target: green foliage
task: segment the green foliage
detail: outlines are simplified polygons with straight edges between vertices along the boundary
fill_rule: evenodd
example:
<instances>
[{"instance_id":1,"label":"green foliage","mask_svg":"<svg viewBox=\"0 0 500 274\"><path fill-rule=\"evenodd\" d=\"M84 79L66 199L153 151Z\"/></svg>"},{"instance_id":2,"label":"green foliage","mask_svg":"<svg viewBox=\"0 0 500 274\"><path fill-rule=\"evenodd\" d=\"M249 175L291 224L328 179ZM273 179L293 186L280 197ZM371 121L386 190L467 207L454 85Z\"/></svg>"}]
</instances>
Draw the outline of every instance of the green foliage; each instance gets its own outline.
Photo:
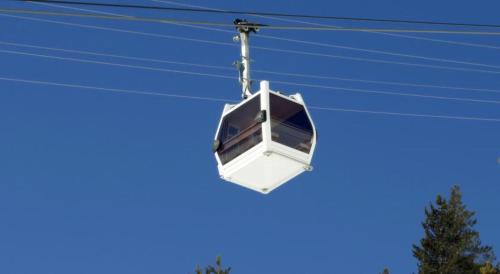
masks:
<instances>
[{"instance_id":1,"label":"green foliage","mask_svg":"<svg viewBox=\"0 0 500 274\"><path fill-rule=\"evenodd\" d=\"M196 274L230 274L231 267L224 269L222 268L221 261L221 257L219 256L217 256L216 261L216 267L210 266L205 267L205 269L202 269L198 266L195 271Z\"/></svg>"},{"instance_id":2,"label":"green foliage","mask_svg":"<svg viewBox=\"0 0 500 274\"><path fill-rule=\"evenodd\" d=\"M487 262L487 263L483 265L480 269L480 274L500 274L500 265L498 265L495 267L490 263L492 262Z\"/></svg>"},{"instance_id":3,"label":"green foliage","mask_svg":"<svg viewBox=\"0 0 500 274\"><path fill-rule=\"evenodd\" d=\"M482 245L479 238L479 233L474 228L476 221L474 212L467 210L466 206L462 203L462 196L459 187L456 186L451 189L451 195L449 201L439 195L437 196L435 205L431 204L425 210L426 219L422 224L425 234L423 238L420 242L420 246L413 245L413 255L418 261L419 274L476 274L480 273L480 268L486 264L486 262L494 260L494 255L491 247Z\"/></svg>"},{"instance_id":4,"label":"green foliage","mask_svg":"<svg viewBox=\"0 0 500 274\"><path fill-rule=\"evenodd\" d=\"M382 274L390 274L390 273L388 268L384 268L383 272L379 273Z\"/></svg>"}]
</instances>

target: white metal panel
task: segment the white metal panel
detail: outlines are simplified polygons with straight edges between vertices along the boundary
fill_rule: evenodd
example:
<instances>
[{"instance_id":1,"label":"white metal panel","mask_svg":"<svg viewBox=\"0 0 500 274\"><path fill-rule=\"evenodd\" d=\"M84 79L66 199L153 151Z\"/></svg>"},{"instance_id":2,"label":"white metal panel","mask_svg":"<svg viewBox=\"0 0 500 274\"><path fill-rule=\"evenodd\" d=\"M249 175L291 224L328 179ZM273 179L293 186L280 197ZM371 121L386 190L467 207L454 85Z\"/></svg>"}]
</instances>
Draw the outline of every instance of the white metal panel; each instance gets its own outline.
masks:
<instances>
[{"instance_id":1,"label":"white metal panel","mask_svg":"<svg viewBox=\"0 0 500 274\"><path fill-rule=\"evenodd\" d=\"M304 164L287 157L274 153L269 154L262 154L248 162L244 167L238 169L233 172L228 174L227 180L262 193L266 194L288 181L292 178L305 171L305 167Z\"/></svg>"},{"instance_id":2,"label":"white metal panel","mask_svg":"<svg viewBox=\"0 0 500 274\"><path fill-rule=\"evenodd\" d=\"M262 155L266 152L266 148L263 142L261 142L247 151L238 156L224 165L218 165L220 175L225 179L232 173L239 169L243 168L250 162Z\"/></svg>"},{"instance_id":3,"label":"white metal panel","mask_svg":"<svg viewBox=\"0 0 500 274\"><path fill-rule=\"evenodd\" d=\"M269 147L269 150L280 154L285 155L295 160L303 163L307 165L311 163L311 155L303 152L279 143L277 142L272 141Z\"/></svg>"}]
</instances>

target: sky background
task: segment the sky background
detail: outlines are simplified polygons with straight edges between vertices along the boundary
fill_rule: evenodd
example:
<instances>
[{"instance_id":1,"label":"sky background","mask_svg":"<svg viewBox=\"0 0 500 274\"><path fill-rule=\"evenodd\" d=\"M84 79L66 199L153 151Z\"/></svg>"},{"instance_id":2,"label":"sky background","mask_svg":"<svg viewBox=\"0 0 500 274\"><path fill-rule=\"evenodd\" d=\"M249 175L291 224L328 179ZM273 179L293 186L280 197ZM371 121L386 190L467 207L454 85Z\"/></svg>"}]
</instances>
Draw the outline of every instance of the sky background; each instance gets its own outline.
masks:
<instances>
[{"instance_id":1,"label":"sky background","mask_svg":"<svg viewBox=\"0 0 500 274\"><path fill-rule=\"evenodd\" d=\"M310 109L319 133L313 172L303 174L266 196L219 180L211 145L224 103L77 89L0 80L0 273L18 274L115 273L192 273L197 264L206 265L214 262L217 254L238 274L263 273L380 273L386 265L394 273L413 273L417 267L410 248L421 239L424 208L438 194L448 194L450 187L457 184L462 188L465 203L477 213L482 241L500 251L500 163L500 122L408 117ZM272 89L288 93L301 92L309 105L364 110L475 117L500 118L499 104L371 94L277 84L272 81L288 81L329 86L437 96L500 100L500 38L419 34L415 36L495 46L491 48L456 45L368 33L282 31L262 30L261 34L367 49L486 64L493 67L463 65L270 40L253 35L251 45L326 54L493 71L489 73L387 64L257 50L252 50L253 69L361 79L488 89L499 92L461 91L303 78L253 73L255 79L268 79ZM239 46L222 46L15 18L1 15L0 42L7 42L230 67L239 57ZM0 52L0 77L238 100L241 89L236 79L225 79L67 61ZM294 1L209 1L192 0L185 3L215 8L327 15L449 21L498 24L499 1ZM163 24L19 15L27 17L232 43L232 34ZM0 50L5 50L143 66L236 76L237 72L16 47L0 44ZM236 16L177 13L83 7L87 9L134 15L217 21L231 23ZM26 3L2 1L0 7L78 11ZM332 21L323 23L350 27L397 27L384 24L358 24ZM287 22L245 16L254 22L283 25ZM125 1L132 4L162 5L145 1Z\"/></svg>"}]
</instances>

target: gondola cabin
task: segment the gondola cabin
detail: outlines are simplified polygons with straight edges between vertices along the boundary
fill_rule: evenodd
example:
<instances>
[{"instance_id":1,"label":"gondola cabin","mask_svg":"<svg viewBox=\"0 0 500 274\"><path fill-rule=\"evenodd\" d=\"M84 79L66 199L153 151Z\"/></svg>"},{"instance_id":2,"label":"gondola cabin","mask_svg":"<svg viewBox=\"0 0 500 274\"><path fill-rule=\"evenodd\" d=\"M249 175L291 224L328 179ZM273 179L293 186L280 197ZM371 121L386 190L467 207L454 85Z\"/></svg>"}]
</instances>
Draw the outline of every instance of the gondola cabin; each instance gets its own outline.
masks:
<instances>
[{"instance_id":1,"label":"gondola cabin","mask_svg":"<svg viewBox=\"0 0 500 274\"><path fill-rule=\"evenodd\" d=\"M312 170L311 162L316 143L316 130L301 95L297 94L286 96L269 89L269 82L261 81L259 90L238 104L234 105L226 104L215 136L213 148L218 165L218 170L222 179L245 187L266 194L303 172Z\"/></svg>"}]
</instances>

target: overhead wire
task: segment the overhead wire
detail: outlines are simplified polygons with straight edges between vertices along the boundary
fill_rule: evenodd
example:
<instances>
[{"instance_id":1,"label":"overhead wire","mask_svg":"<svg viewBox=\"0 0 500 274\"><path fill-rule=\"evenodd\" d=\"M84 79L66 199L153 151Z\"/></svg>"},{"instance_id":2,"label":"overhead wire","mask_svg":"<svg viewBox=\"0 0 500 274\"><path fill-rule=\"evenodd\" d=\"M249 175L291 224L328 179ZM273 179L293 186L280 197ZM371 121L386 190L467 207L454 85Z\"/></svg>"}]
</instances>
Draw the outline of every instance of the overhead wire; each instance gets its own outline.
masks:
<instances>
[{"instance_id":1,"label":"overhead wire","mask_svg":"<svg viewBox=\"0 0 500 274\"><path fill-rule=\"evenodd\" d=\"M267 35L260 34L254 37L260 38L283 41L324 47L363 52L379 54L391 56L410 58L425 60L430 61L442 62L472 66L478 66L490 68L500 69L500 66L496 65L492 65L473 62L461 61L442 58L437 58L414 55L378 50L366 49L362 48L338 45L327 43L315 42ZM207 30L229 33L233 33L232 31L210 27L192 25L185 23L172 23L166 22L166 23ZM421 66L444 69L454 69L456 68L441 66L437 66L404 62L397 62L398 65ZM384 60L370 59L366 58L365 61L374 62L389 62ZM335 56L339 58L344 59L355 60L347 56ZM259 49L265 49L262 47L253 47ZM461 71L463 68L459 68ZM478 70L477 72L482 70Z\"/></svg>"},{"instance_id":2,"label":"overhead wire","mask_svg":"<svg viewBox=\"0 0 500 274\"><path fill-rule=\"evenodd\" d=\"M449 63L464 65L473 66L478 66L490 68L500 69L500 66L496 65L492 65L473 62L461 61L454 60L442 58L428 57L410 54L398 53L380 50L367 49L356 47L336 45L329 43L314 42L297 39L286 38L260 34L256 37L260 37L270 39L297 43L324 47L340 49L363 52L379 54L400 57L411 58L429 61L433 61Z\"/></svg>"},{"instance_id":3,"label":"overhead wire","mask_svg":"<svg viewBox=\"0 0 500 274\"><path fill-rule=\"evenodd\" d=\"M500 104L500 101L496 100L487 100L470 98L452 97L441 96L429 95L401 92L391 92L379 90L366 89L350 88L332 86L326 85L310 84L293 82L285 81L279 81L273 80L273 84L274 83L297 86L314 88L327 89L341 91L354 92L370 94L387 95L392 95L412 97L432 99L442 100L459 101L468 102L485 103Z\"/></svg>"},{"instance_id":4,"label":"overhead wire","mask_svg":"<svg viewBox=\"0 0 500 274\"><path fill-rule=\"evenodd\" d=\"M361 48L349 47L331 44L332 43L320 43L301 40L282 38L274 36L264 35L260 34L256 37L279 40L319 46L336 48L376 53L394 56L414 58L426 60L446 62L461 64L482 66L489 67L499 67L485 64L475 63L439 58L433 58L415 55L404 54L385 51L365 49ZM327 27L341 28L343 27L307 22L307 21L284 18L270 16L254 15L256 17L270 19L279 21L299 23L303 24ZM192 7L224 11L221 9L216 9L204 6L193 5L184 3L180 3L172 1L158 0L151 0L154 2L174 5ZM439 39L434 39L422 37L402 35L398 34L377 32L367 32L371 33L399 37L424 40L432 40L435 42ZM496 49L500 49L500 47L485 45L473 44L477 46ZM445 40L439 40L439 42L445 42L447 43L463 45L463 43ZM469 42L464 44L471 45ZM58 6L62 8L66 6Z\"/></svg>"},{"instance_id":5,"label":"overhead wire","mask_svg":"<svg viewBox=\"0 0 500 274\"><path fill-rule=\"evenodd\" d=\"M103 65L119 67L145 70L161 72L165 72L182 74L191 75L212 77L216 78L231 79L238 79L235 77L217 74L196 72L187 71L152 67L148 66L134 65L118 63L92 60L78 58L64 57L56 56L52 55L38 54L26 52L9 50L4 50L0 49L0 53L4 53L11 54L20 55L50 59L83 63Z\"/></svg>"},{"instance_id":6,"label":"overhead wire","mask_svg":"<svg viewBox=\"0 0 500 274\"><path fill-rule=\"evenodd\" d=\"M98 26L86 24L74 23L67 22L47 19L28 17L8 14L0 14L2 16L25 20L43 22L69 26L76 27L99 30L138 35L159 38L164 38L176 40L203 43L217 45L230 46L234 47L237 46L233 43L216 41L201 39L194 38L190 38L174 35L170 35L140 31L136 31L124 29L108 27Z\"/></svg>"},{"instance_id":7,"label":"overhead wire","mask_svg":"<svg viewBox=\"0 0 500 274\"><path fill-rule=\"evenodd\" d=\"M101 92L110 92L114 93L127 94L151 96L157 96L183 99L209 101L220 102L229 102L236 103L236 101L219 98L183 95L179 94L163 92L155 92L126 89L109 88L76 84L71 84L55 82L32 80L4 77L0 76L0 81L5 81L21 83L71 88L87 90L93 90ZM475 117L467 116L462 116L442 115L432 114L410 113L395 112L367 110L361 109L353 109L332 107L316 106L311 106L308 108L323 111L330 111L355 113L372 114L390 116L422 118L431 118L453 120L475 121L490 122L500 122L500 119L496 118Z\"/></svg>"},{"instance_id":8,"label":"overhead wire","mask_svg":"<svg viewBox=\"0 0 500 274\"><path fill-rule=\"evenodd\" d=\"M144 95L162 96L186 99L214 101L222 101L227 102L232 100L210 97L190 96L175 94L169 94L158 92L148 92L133 90L116 89L110 88L95 87L79 85L75 85L49 82L37 81L0 77L0 80L7 81L11 81L28 83L37 84L52 85L84 89L90 89L104 91L108 91L124 93ZM376 111L353 109L313 106L312 109L332 111L350 112L372 114L396 116L411 117L434 118L446 119L461 120L485 121L494 122L500 122L500 119L475 117L459 116L437 115L429 114L407 113ZM205 66L208 67L222 68L220 66ZM181 64L188 64L181 62L175 62ZM379 81L369 81L372 82L381 82ZM438 87L437 85L432 87Z\"/></svg>"},{"instance_id":9,"label":"overhead wire","mask_svg":"<svg viewBox=\"0 0 500 274\"><path fill-rule=\"evenodd\" d=\"M95 56L116 58L135 61L139 61L159 63L181 65L189 66L194 67L216 69L235 71L234 66L225 66L209 65L197 63L178 61L169 60L156 58L150 58L131 56L126 56L122 55L99 52L87 51L71 49L58 48L42 46L35 45L31 44L17 43L8 42L0 40L0 45L4 45L11 46L27 48L36 49L55 51L78 54Z\"/></svg>"},{"instance_id":10,"label":"overhead wire","mask_svg":"<svg viewBox=\"0 0 500 274\"><path fill-rule=\"evenodd\" d=\"M149 58L133 56L128 56L99 52L88 51L50 47L30 44L9 42L0 40L0 45L46 50L94 56L116 58L135 61L142 61L147 62L180 65L203 68L226 70L227 71L235 71L234 66L226 66L202 64L182 61L177 61L158 58ZM313 75L309 74L272 71L266 70L254 69L251 71L258 73L274 75L300 77L305 78L327 80L332 80L364 83L390 85L411 87L445 89L452 90L481 92L500 93L500 90L480 88L466 87L448 86L428 84L423 84L399 82L385 81L371 80L350 78L330 76Z\"/></svg>"},{"instance_id":11,"label":"overhead wire","mask_svg":"<svg viewBox=\"0 0 500 274\"><path fill-rule=\"evenodd\" d=\"M468 120L472 119L473 120L477 120L477 117L460 117L456 116L436 115L421 114L407 113L381 112L377 111L361 110L345 109L341 108L321 107L311 107L313 108L321 110L344 111L348 112L367 113L375 114L392 115L411 117L421 117L436 118L453 119ZM487 121L494 121L495 119L486 118L486 122ZM214 67L221 68L221 66L207 66L210 67ZM482 121L485 121L483 117L478 119ZM214 99L218 101L226 99L224 99ZM181 62L176 63L186 64L187 63ZM190 97L188 96L180 96L183 97ZM439 87L438 85L433 87ZM157 60L156 58L152 60ZM203 66L205 65L200 65ZM375 81L378 82L380 81ZM205 98L207 97L202 97Z\"/></svg>"},{"instance_id":12,"label":"overhead wire","mask_svg":"<svg viewBox=\"0 0 500 274\"><path fill-rule=\"evenodd\" d=\"M500 47L489 45L473 43L455 41L440 39L424 37L390 33L374 32L368 32L368 33L384 35L388 36L405 38L419 40L442 43L464 46L477 47L481 48L496 49L500 49ZM328 25L299 20L282 18L278 17L257 15L252 16L287 22L292 22L310 25L325 26L342 28L338 26ZM62 8L81 11L87 11L104 14L113 15L121 15L119 14L113 13L95 10L91 10L78 8L70 6L65 6L46 3L42 2L38 2L28 1L34 3L47 6ZM208 8L208 7L170 1L160 0L152 0L150 1L161 3L165 3L175 5L201 8L217 10L222 10L220 9Z\"/></svg>"},{"instance_id":13,"label":"overhead wire","mask_svg":"<svg viewBox=\"0 0 500 274\"><path fill-rule=\"evenodd\" d=\"M442 43L463 46L482 48L491 49L500 49L500 46L496 46L483 44L456 41L441 39L418 36L399 34L392 33L374 32L367 31L367 33L396 37L409 39L426 41L438 43ZM341 26L319 23L312 22L301 20L286 18L272 16L256 15L251 15L259 18L264 18L278 21L298 23L308 25L333 27L342 28ZM209 9L215 10L224 11L223 9L213 8L205 6L196 5L178 2L165 0L150 0L153 2L180 6L187 7L191 7Z\"/></svg>"},{"instance_id":14,"label":"overhead wire","mask_svg":"<svg viewBox=\"0 0 500 274\"><path fill-rule=\"evenodd\" d=\"M207 101L224 102L236 102L236 101L228 99L210 97L196 96L192 96L172 93L162 92L155 92L126 89L109 88L93 86L82 85L53 82L33 80L29 80L16 78L0 77L0 81L4 81L24 83L44 85L48 85L52 86L73 88L84 89L88 89L100 91L104 91L122 93L141 95L163 96L184 99L203 100Z\"/></svg>"},{"instance_id":15,"label":"overhead wire","mask_svg":"<svg viewBox=\"0 0 500 274\"><path fill-rule=\"evenodd\" d=\"M424 64L420 64L408 62L390 61L370 58L356 57L319 53L303 51L274 48L258 46L252 46L253 49L263 50L283 53L287 53L310 56L322 57L355 61L387 64L418 67L427 68L460 71L494 74L500 74L500 71L494 71L481 69L465 68ZM176 35L171 35L150 33L139 31L134 31L122 29L84 24L74 23L37 18L28 17L6 14L0 14L0 16L6 16L21 19L53 23L72 26L118 32L161 38L165 38L186 41L204 43L215 45L231 46L235 47L236 45L232 43L222 42L203 39L189 38ZM200 26L190 26L192 27L203 28L207 28ZM175 23L173 24L180 25L179 23ZM186 27L190 25L182 25Z\"/></svg>"},{"instance_id":16,"label":"overhead wire","mask_svg":"<svg viewBox=\"0 0 500 274\"><path fill-rule=\"evenodd\" d=\"M0 53L20 55L65 61L93 64L112 66L125 68L129 68L153 71L183 74L187 75L202 76L234 80L238 78L236 77L210 73L204 73L172 69L159 68L146 66L134 65L110 62L99 61L77 58L64 57L49 55L32 53L19 51L5 50L0 49ZM461 102L483 103L496 104L500 104L500 101L494 100L487 100L471 98L452 97L416 94L414 93L390 92L378 90L360 89L311 84L283 81L272 81L275 83L279 83L292 86L297 86L331 90L358 93L382 95L394 96L411 97L428 99L443 100Z\"/></svg>"},{"instance_id":17,"label":"overhead wire","mask_svg":"<svg viewBox=\"0 0 500 274\"><path fill-rule=\"evenodd\" d=\"M438 65L422 64L406 62L396 61L392 61L377 59L361 57L354 57L321 53L303 51L295 50L283 49L267 47L257 46L252 46L252 49L257 49L276 52L297 54L311 56L322 57L355 61L396 65L408 66L425 68L440 69L457 71L472 72L484 73L493 74L500 74L500 71L496 71L480 69L467 68L444 66Z\"/></svg>"},{"instance_id":18,"label":"overhead wire","mask_svg":"<svg viewBox=\"0 0 500 274\"><path fill-rule=\"evenodd\" d=\"M358 21L371 22L392 23L417 24L429 25L450 26L473 27L500 28L500 25L494 24L465 23L453 22L425 21L397 19L385 19L371 18L353 17L327 16L299 14L264 12L241 11L229 10L222 10L198 8L179 8L159 6L132 5L128 4L123 4L105 3L73 1L55 0L20 0L24 1L52 3L79 5L95 6L121 8L135 8L157 10L167 10L172 11L213 13L232 14L259 15L267 16L300 18L317 19L342 20L347 21Z\"/></svg>"},{"instance_id":19,"label":"overhead wire","mask_svg":"<svg viewBox=\"0 0 500 274\"><path fill-rule=\"evenodd\" d=\"M437 43L441 43L462 46L499 50L500 46L496 46L487 44L483 44L467 42L451 40L442 39L411 35L405 34L387 33L381 32L367 31L364 33L368 33L378 35L383 35L393 37L404 38L408 39L425 41ZM269 18L274 20L290 22L299 23L308 25L323 26L342 28L341 26L329 25L331 24L316 23L302 20L290 19L275 17L264 17ZM161 1L155 0L151 0L155 2L159 2ZM170 1L168 2L175 3Z\"/></svg>"},{"instance_id":20,"label":"overhead wire","mask_svg":"<svg viewBox=\"0 0 500 274\"><path fill-rule=\"evenodd\" d=\"M399 57L413 58L418 59L430 61L445 62L449 63L473 66L478 66L490 68L500 69L500 66L471 62L454 60L442 58L437 58L406 54L391 52L387 51L367 49L361 48L337 45L329 43L323 43L294 39L259 34L257 37L268 39L284 41L317 46L340 49L357 51L380 54ZM192 25L185 23L181 23L163 22L161 23L166 23L207 30L223 32L229 33L233 33L232 31L215 28ZM105 12L104 14L110 14L116 16L123 16L127 17L127 15L113 13L109 13ZM78 9L89 12L102 13L102 12L94 10L82 9ZM52 6L62 8L73 8L59 5L50 5ZM412 63L400 62L399 65L412 65ZM35 2L33 3L43 4L43 2ZM155 1L158 2L166 2L164 1Z\"/></svg>"},{"instance_id":21,"label":"overhead wire","mask_svg":"<svg viewBox=\"0 0 500 274\"><path fill-rule=\"evenodd\" d=\"M464 99L469 101L478 102L492 102L489 100L480 100L465 98L442 97L438 96L425 96L424 94L424 98L445 99L457 100L462 100ZM299 83L285 82L281 82L285 84L296 85L306 86L320 88L333 88L337 90L339 90L339 88L319 85L303 84ZM351 89L341 88L341 90L345 90L361 92L365 90L355 89ZM152 69L157 70L169 72L173 72L173 70L167 70L155 68ZM416 94L414 94L403 94L403 96L412 96ZM132 67L129 65L124 65L124 66L128 67ZM196 73L199 75L206 75L204 74ZM380 91L374 91L379 94ZM423 97L422 95L418 95L416 96ZM390 93L388 94L392 95L395 93ZM121 67L124 64L120 64ZM135 66L136 68L139 66ZM99 62L102 63L104 62Z\"/></svg>"},{"instance_id":22,"label":"overhead wire","mask_svg":"<svg viewBox=\"0 0 500 274\"><path fill-rule=\"evenodd\" d=\"M91 10L80 8L79 8L72 6L66 6L55 4L48 3L42 2L30 1L26 1L26 2L35 4L40 5L52 7L61 8L72 10L82 11L89 12L89 11L95 13L108 15L123 16L123 15L115 13L108 12L95 10Z\"/></svg>"},{"instance_id":23,"label":"overhead wire","mask_svg":"<svg viewBox=\"0 0 500 274\"><path fill-rule=\"evenodd\" d=\"M322 110L338 111L349 112L361 113L374 114L378 114L396 116L417 117L436 118L445 119L468 120L490 121L494 122L498 119L492 118L483 118L473 117L457 116L441 115L429 114L407 113L396 112L376 111L365 110L353 109L338 108L326 107L322 107L312 106L311 109Z\"/></svg>"},{"instance_id":24,"label":"overhead wire","mask_svg":"<svg viewBox=\"0 0 500 274\"><path fill-rule=\"evenodd\" d=\"M108 14L98 14L76 13L59 12L44 10L17 9L16 9L0 8L0 13L15 14L43 15L51 16L70 17L90 18L103 19L113 20L128 21L146 22L167 23L169 22L174 23L180 23L196 25L204 25L225 27L229 27L233 28L234 24L214 22L202 21L180 20L176 19L164 18L153 18L133 16L119 16Z\"/></svg>"},{"instance_id":25,"label":"overhead wire","mask_svg":"<svg viewBox=\"0 0 500 274\"><path fill-rule=\"evenodd\" d=\"M297 43L324 47L358 51L372 53L387 55L392 56L412 58L431 61L445 62L450 63L466 65L487 67L492 68L500 68L500 66L471 62L454 60L442 58L437 58L407 54L398 53L386 51L369 49L360 48L356 47L344 46L327 43L314 42L296 39L293 39L260 34L255 37L268 39L284 41ZM180 4L175 2L169 1L163 1L153 0L154 2L165 3L183 6L190 6L192 5ZM285 19L284 21L288 21L304 23L309 23L302 21ZM228 32L224 30L213 28L205 28L203 29L221 31ZM337 26L331 26L320 24L313 24L316 25L338 28ZM258 16L261 17L275 19L277 18L271 16ZM219 9L215 9L204 7L211 10L221 10ZM277 20L283 19L278 17Z\"/></svg>"},{"instance_id":26,"label":"overhead wire","mask_svg":"<svg viewBox=\"0 0 500 274\"><path fill-rule=\"evenodd\" d=\"M0 8L0 13L28 14L35 15L44 15L70 17L94 18L114 20L163 23L174 23L194 25L216 26L233 28L234 24L223 23L219 22L195 21L164 18L155 18L131 16L121 16L73 13L57 12L36 10L20 9L14 9ZM453 35L467 35L490 36L500 36L500 32L492 31L477 31L455 30L418 29L399 29L377 28L347 28L325 27L290 26L282 26L258 25L258 27L263 29L284 30L320 31L353 32L366 32L364 31L379 32L408 33L448 34Z\"/></svg>"},{"instance_id":27,"label":"overhead wire","mask_svg":"<svg viewBox=\"0 0 500 274\"><path fill-rule=\"evenodd\" d=\"M363 83L388 85L409 87L426 88L445 89L449 90L466 91L483 92L496 93L500 93L500 90L480 88L451 86L431 84L425 84L402 82L387 81L375 80L370 80L362 79L331 76L314 75L308 74L297 73L277 72L265 70L253 70L254 72L286 76L300 77L307 78L327 80L333 80L342 81Z\"/></svg>"}]
</instances>

